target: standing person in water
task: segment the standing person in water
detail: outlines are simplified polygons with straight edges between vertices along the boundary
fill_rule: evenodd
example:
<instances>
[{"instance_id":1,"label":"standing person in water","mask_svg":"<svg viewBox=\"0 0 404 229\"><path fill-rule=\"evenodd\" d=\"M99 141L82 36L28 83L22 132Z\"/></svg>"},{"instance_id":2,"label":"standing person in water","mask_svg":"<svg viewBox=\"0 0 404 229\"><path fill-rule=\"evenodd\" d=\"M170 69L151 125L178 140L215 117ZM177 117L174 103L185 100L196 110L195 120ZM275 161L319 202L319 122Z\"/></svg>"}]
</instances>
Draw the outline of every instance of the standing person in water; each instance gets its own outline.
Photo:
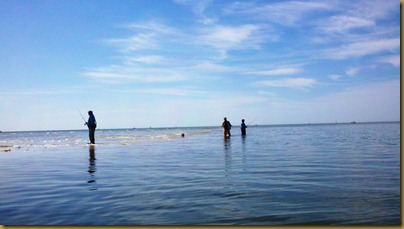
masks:
<instances>
[{"instance_id":1,"label":"standing person in water","mask_svg":"<svg viewBox=\"0 0 404 229\"><path fill-rule=\"evenodd\" d=\"M230 131L230 130L232 126L230 122L228 121L226 117L225 116L223 123L222 122L222 126L224 129L224 137L227 138L231 136Z\"/></svg>"},{"instance_id":2,"label":"standing person in water","mask_svg":"<svg viewBox=\"0 0 404 229\"><path fill-rule=\"evenodd\" d=\"M241 128L241 135L244 136L246 135L246 131L247 125L246 127L245 121L246 120L242 119Z\"/></svg>"},{"instance_id":3,"label":"standing person in water","mask_svg":"<svg viewBox=\"0 0 404 229\"><path fill-rule=\"evenodd\" d=\"M90 142L91 144L95 144L95 131L97 124L94 116L92 111L91 110L87 112L89 116L88 122L85 123L86 126L87 124L89 131L89 136Z\"/></svg>"}]
</instances>

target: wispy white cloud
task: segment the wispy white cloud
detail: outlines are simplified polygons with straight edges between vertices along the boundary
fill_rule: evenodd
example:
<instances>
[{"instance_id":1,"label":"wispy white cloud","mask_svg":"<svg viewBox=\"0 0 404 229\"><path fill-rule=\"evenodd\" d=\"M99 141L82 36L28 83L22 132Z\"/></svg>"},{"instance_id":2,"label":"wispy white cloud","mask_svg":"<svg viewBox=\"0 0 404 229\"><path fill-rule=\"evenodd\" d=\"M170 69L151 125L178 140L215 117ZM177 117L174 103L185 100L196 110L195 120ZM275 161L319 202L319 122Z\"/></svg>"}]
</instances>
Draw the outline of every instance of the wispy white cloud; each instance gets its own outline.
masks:
<instances>
[{"instance_id":1,"label":"wispy white cloud","mask_svg":"<svg viewBox=\"0 0 404 229\"><path fill-rule=\"evenodd\" d=\"M106 43L117 47L118 47L120 51L125 53L130 52L141 50L153 49L157 49L159 47L157 41L154 39L156 38L154 34L137 34L126 38L114 38L102 40Z\"/></svg>"},{"instance_id":2,"label":"wispy white cloud","mask_svg":"<svg viewBox=\"0 0 404 229\"><path fill-rule=\"evenodd\" d=\"M208 47L210 53L212 53L212 49L220 55L219 61L227 57L227 50L255 48L260 44L259 27L255 25L249 24L238 26L209 25L199 28L186 31L181 31L177 29L156 21L141 23L131 23L120 27L127 29L132 30L136 33L128 37L109 39L105 40L106 44L111 44L117 47L119 52L125 53L120 57L121 63L109 66L103 66L85 71L82 75L100 80L104 83L115 83L135 81L149 83L158 83L182 81L188 80L190 75L196 77L202 73L207 71L215 73L231 72L234 67L230 68L225 65L217 63L218 56L211 54L207 56L202 52L197 51ZM174 45L181 51L181 55L177 55L173 53L167 53L161 50ZM214 79L215 75L209 78ZM187 58L192 55L192 59Z\"/></svg>"},{"instance_id":3,"label":"wispy white cloud","mask_svg":"<svg viewBox=\"0 0 404 229\"><path fill-rule=\"evenodd\" d=\"M376 1L373 2L365 0L361 0L357 1L328 1L328 3L332 8L333 14L329 16L322 17L317 20L316 24L320 30L322 30L327 33L346 33L350 30L362 28L367 28L371 30L377 30L381 28L377 25L377 21L384 19L391 16L391 13L399 7L399 5L396 0Z\"/></svg>"},{"instance_id":4,"label":"wispy white cloud","mask_svg":"<svg viewBox=\"0 0 404 229\"><path fill-rule=\"evenodd\" d=\"M279 68L267 70L253 71L245 72L245 74L266 75L270 76L273 75L291 75L299 73L303 71L301 68L291 67L281 67L283 68Z\"/></svg>"},{"instance_id":5,"label":"wispy white cloud","mask_svg":"<svg viewBox=\"0 0 404 229\"><path fill-rule=\"evenodd\" d=\"M251 24L245 24L247 25L235 26L229 26L217 25L204 28L200 30L200 40L201 44L211 46L223 50L235 49L256 48L262 43L262 38L259 34L259 26Z\"/></svg>"},{"instance_id":6,"label":"wispy white cloud","mask_svg":"<svg viewBox=\"0 0 404 229\"><path fill-rule=\"evenodd\" d=\"M362 28L369 28L375 25L375 21L366 18L362 18L344 15L338 15L336 16L332 16L324 20L321 20L321 24L319 25L318 29L322 30L325 33L345 33L349 31L350 30Z\"/></svg>"},{"instance_id":7,"label":"wispy white cloud","mask_svg":"<svg viewBox=\"0 0 404 229\"><path fill-rule=\"evenodd\" d=\"M317 84L317 80L312 78L283 78L285 79L271 80L265 80L253 82L252 85L258 87L280 87L293 88L300 89L309 88Z\"/></svg>"},{"instance_id":8,"label":"wispy white cloud","mask_svg":"<svg viewBox=\"0 0 404 229\"><path fill-rule=\"evenodd\" d=\"M181 36L181 32L174 28L168 26L163 23L156 21L148 21L140 23L132 23L119 26L121 28L133 31L135 33L127 37L103 39L103 42L112 46L119 48L119 51L126 53L131 52L142 50L155 50L161 47L162 44L171 41L177 37Z\"/></svg>"},{"instance_id":9,"label":"wispy white cloud","mask_svg":"<svg viewBox=\"0 0 404 229\"><path fill-rule=\"evenodd\" d=\"M233 14L242 15L277 23L286 26L295 26L306 16L313 12L323 10L332 9L332 5L331 5L326 1L283 1L279 2L263 4L243 3L237 2L229 6L224 10L228 14Z\"/></svg>"},{"instance_id":10,"label":"wispy white cloud","mask_svg":"<svg viewBox=\"0 0 404 229\"><path fill-rule=\"evenodd\" d=\"M165 95L176 96L187 96L185 97L194 96L198 96L207 94L206 92L194 90L177 88L144 88L140 89L134 90L134 93L153 94Z\"/></svg>"},{"instance_id":11,"label":"wispy white cloud","mask_svg":"<svg viewBox=\"0 0 404 229\"><path fill-rule=\"evenodd\" d=\"M371 19L375 20L384 19L391 16L391 12L399 8L399 2L394 0L376 1L361 0L357 1L336 1L332 3L335 8L335 10L341 13L357 17L358 18L364 18Z\"/></svg>"},{"instance_id":12,"label":"wispy white cloud","mask_svg":"<svg viewBox=\"0 0 404 229\"><path fill-rule=\"evenodd\" d=\"M220 72L232 72L237 70L237 68L218 64L214 62L210 61L205 61L201 63L195 65L195 69L197 69L201 71L205 71Z\"/></svg>"},{"instance_id":13,"label":"wispy white cloud","mask_svg":"<svg viewBox=\"0 0 404 229\"><path fill-rule=\"evenodd\" d=\"M360 70L360 68L358 67L352 67L354 68L350 68L344 72L347 74L347 75L352 77L356 75L357 75Z\"/></svg>"},{"instance_id":14,"label":"wispy white cloud","mask_svg":"<svg viewBox=\"0 0 404 229\"><path fill-rule=\"evenodd\" d=\"M385 51L390 52L396 51L399 46L399 25L393 23L385 24L384 21L388 19L390 20L396 17L399 21L399 5L397 1L391 0L373 2L364 0L357 1L327 1L333 8L330 14L314 18L313 22L305 23L306 27L312 31L306 39L319 44L329 44L334 46L334 48L326 48L321 55L331 59L338 60L353 58L360 58L369 55L378 54Z\"/></svg>"},{"instance_id":15,"label":"wispy white cloud","mask_svg":"<svg viewBox=\"0 0 404 229\"><path fill-rule=\"evenodd\" d=\"M174 0L174 4L175 3L183 5L191 6L192 10L198 17L200 22L203 24L207 25L216 23L218 19L216 16L207 16L206 11L206 10L212 2L212 0Z\"/></svg>"},{"instance_id":16,"label":"wispy white cloud","mask_svg":"<svg viewBox=\"0 0 404 229\"><path fill-rule=\"evenodd\" d=\"M83 73L83 75L96 79L111 80L114 82L122 82L135 81L147 83L155 83L174 82L183 81L187 79L187 77L177 71L164 68L139 68L131 66L126 66L122 65L120 66L104 67L88 71ZM112 81L106 81L107 83Z\"/></svg>"},{"instance_id":17,"label":"wispy white cloud","mask_svg":"<svg viewBox=\"0 0 404 229\"><path fill-rule=\"evenodd\" d=\"M384 56L377 59L378 62L391 64L392 65L396 67L400 67L400 59L401 61L400 55L390 55L388 56Z\"/></svg>"},{"instance_id":18,"label":"wispy white cloud","mask_svg":"<svg viewBox=\"0 0 404 229\"><path fill-rule=\"evenodd\" d=\"M64 87L66 88L57 88L37 89L30 90L12 91L1 91L0 93L0 97L5 98L20 98L25 97L48 96L65 95L72 94L76 94L82 91L80 88L68 88Z\"/></svg>"},{"instance_id":19,"label":"wispy white cloud","mask_svg":"<svg viewBox=\"0 0 404 229\"><path fill-rule=\"evenodd\" d=\"M117 51L124 53L123 56L117 57L121 62L114 65L105 66L89 69L81 74L98 80L103 83L117 83L132 82L155 83L176 82L188 79L179 69L171 64L176 61L178 66L178 60L172 61L173 57L169 57L159 54L163 48L174 43L181 44L178 40L182 36L182 32L175 28L168 26L157 20L125 24L118 26L134 33L127 37L107 39L103 39L105 43L117 47Z\"/></svg>"},{"instance_id":20,"label":"wispy white cloud","mask_svg":"<svg viewBox=\"0 0 404 229\"><path fill-rule=\"evenodd\" d=\"M159 55L147 55L143 56L125 56L121 58L124 60L125 65L130 65L142 63L143 64L161 64L166 62L164 61L166 61L164 57Z\"/></svg>"},{"instance_id":21,"label":"wispy white cloud","mask_svg":"<svg viewBox=\"0 0 404 229\"><path fill-rule=\"evenodd\" d=\"M334 74L329 76L330 79L335 81L339 80L342 76L337 74Z\"/></svg>"},{"instance_id":22,"label":"wispy white cloud","mask_svg":"<svg viewBox=\"0 0 404 229\"><path fill-rule=\"evenodd\" d=\"M385 39L371 40L365 41L355 42L335 48L329 48L324 51L324 56L330 59L334 59L338 60L359 57L363 57L369 55L380 53L388 52L392 53L397 51L400 47L400 38L394 38L390 39Z\"/></svg>"},{"instance_id":23,"label":"wispy white cloud","mask_svg":"<svg viewBox=\"0 0 404 229\"><path fill-rule=\"evenodd\" d=\"M285 41L284 32L286 28L299 26L299 30L304 31L303 41L310 41L315 45L322 45L316 49L312 49L304 54L309 58L315 58L319 57L334 60L343 60L353 58L360 58L371 55L386 53L392 54L399 51L400 45L398 34L399 28L393 24L385 25L382 20L391 18L391 14L398 10L399 5L395 0L373 2L365 1L359 1L286 1L265 3L251 2L235 2L225 7L223 11L225 16L232 16L245 17L252 21L259 22L260 27L264 26L271 26L274 31L271 32L278 35L278 41ZM275 75L277 71L269 70L258 70L253 73L264 75ZM398 67L398 60L393 59L380 59L380 62L390 63ZM260 48L269 41L267 36L263 43L258 43ZM302 54L306 48L304 46L298 53ZM272 26L277 23L276 27ZM289 36L286 40L290 40Z\"/></svg>"},{"instance_id":24,"label":"wispy white cloud","mask_svg":"<svg viewBox=\"0 0 404 229\"><path fill-rule=\"evenodd\" d=\"M212 92L207 90L202 90L195 87L183 86L177 86L157 85L143 85L140 87L127 87L123 88L115 87L106 88L105 90L119 96L124 97L133 97L152 98L156 97L144 97L147 96L151 96L155 95L159 96L162 101L169 97L161 97L161 95L166 96L185 97L188 99L206 98L212 95Z\"/></svg>"},{"instance_id":25,"label":"wispy white cloud","mask_svg":"<svg viewBox=\"0 0 404 229\"><path fill-rule=\"evenodd\" d=\"M145 31L147 31L160 34L173 35L178 35L181 33L178 29L168 26L163 23L156 20L152 21L149 21L141 23L137 22L138 23L131 23L121 26L124 28L132 30L136 32Z\"/></svg>"},{"instance_id":26,"label":"wispy white cloud","mask_svg":"<svg viewBox=\"0 0 404 229\"><path fill-rule=\"evenodd\" d=\"M277 94L273 92L265 91L259 90L261 91L256 92L260 95L268 96L272 97L276 97L277 95Z\"/></svg>"}]
</instances>

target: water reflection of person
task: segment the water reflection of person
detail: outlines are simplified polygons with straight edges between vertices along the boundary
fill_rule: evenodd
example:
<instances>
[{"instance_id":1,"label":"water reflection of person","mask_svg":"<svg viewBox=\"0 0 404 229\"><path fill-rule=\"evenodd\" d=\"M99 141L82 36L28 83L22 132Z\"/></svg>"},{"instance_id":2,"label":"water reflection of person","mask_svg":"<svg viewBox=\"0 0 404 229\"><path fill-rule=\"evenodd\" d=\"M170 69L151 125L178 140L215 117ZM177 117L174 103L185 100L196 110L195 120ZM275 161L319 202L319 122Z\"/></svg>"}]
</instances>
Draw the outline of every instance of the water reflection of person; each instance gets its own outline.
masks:
<instances>
[{"instance_id":1,"label":"water reflection of person","mask_svg":"<svg viewBox=\"0 0 404 229\"><path fill-rule=\"evenodd\" d=\"M87 183L91 183L95 184L96 182L94 173L96 172L96 166L95 159L96 161L95 154L95 147L92 145L90 145L89 148L89 163L88 172L90 175L90 181L89 179ZM94 185L90 190L97 190L97 187L96 189Z\"/></svg>"},{"instance_id":2,"label":"water reflection of person","mask_svg":"<svg viewBox=\"0 0 404 229\"><path fill-rule=\"evenodd\" d=\"M226 139L224 141L224 151L225 167L225 171L230 171L231 169L232 156L231 149L231 141L230 141Z\"/></svg>"},{"instance_id":3,"label":"water reflection of person","mask_svg":"<svg viewBox=\"0 0 404 229\"><path fill-rule=\"evenodd\" d=\"M246 159L247 161L246 154L246 140L245 136L243 137L242 138L242 158L243 166L243 170L246 171Z\"/></svg>"}]
</instances>

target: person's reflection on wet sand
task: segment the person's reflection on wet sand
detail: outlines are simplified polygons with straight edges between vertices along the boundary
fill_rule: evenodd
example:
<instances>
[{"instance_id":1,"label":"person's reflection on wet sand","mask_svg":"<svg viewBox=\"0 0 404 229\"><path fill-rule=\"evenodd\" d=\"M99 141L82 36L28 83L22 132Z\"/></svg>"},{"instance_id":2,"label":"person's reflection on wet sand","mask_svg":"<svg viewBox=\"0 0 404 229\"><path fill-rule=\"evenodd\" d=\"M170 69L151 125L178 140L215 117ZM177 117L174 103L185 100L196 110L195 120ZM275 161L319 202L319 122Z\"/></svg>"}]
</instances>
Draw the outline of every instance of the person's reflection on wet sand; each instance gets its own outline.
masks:
<instances>
[{"instance_id":1,"label":"person's reflection on wet sand","mask_svg":"<svg viewBox=\"0 0 404 229\"><path fill-rule=\"evenodd\" d=\"M90 180L87 181L87 183L92 183L93 185L94 186L89 189L91 190L97 190L96 186L95 174L94 174L96 171L96 166L95 159L96 161L95 154L95 147L92 145L90 145L89 148L89 163L88 172L90 175Z\"/></svg>"}]
</instances>

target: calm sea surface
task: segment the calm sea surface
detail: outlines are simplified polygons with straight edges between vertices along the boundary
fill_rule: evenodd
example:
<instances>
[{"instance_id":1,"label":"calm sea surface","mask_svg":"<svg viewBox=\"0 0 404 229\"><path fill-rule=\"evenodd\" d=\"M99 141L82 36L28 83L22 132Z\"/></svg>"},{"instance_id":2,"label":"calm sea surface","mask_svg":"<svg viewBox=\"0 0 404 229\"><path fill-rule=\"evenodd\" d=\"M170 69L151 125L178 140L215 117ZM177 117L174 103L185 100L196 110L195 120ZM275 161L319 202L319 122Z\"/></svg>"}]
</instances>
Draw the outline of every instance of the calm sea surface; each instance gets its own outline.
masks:
<instances>
[{"instance_id":1,"label":"calm sea surface","mask_svg":"<svg viewBox=\"0 0 404 229\"><path fill-rule=\"evenodd\" d=\"M332 225L397 225L401 223L400 206L400 123L259 126L247 128L247 137L242 137L238 128L233 127L231 140L224 140L222 129L217 127L205 128L140 129L128 130L96 130L96 146L88 146L88 131L59 131L0 133L0 224L5 225L295 225L311 224Z\"/></svg>"}]
</instances>

